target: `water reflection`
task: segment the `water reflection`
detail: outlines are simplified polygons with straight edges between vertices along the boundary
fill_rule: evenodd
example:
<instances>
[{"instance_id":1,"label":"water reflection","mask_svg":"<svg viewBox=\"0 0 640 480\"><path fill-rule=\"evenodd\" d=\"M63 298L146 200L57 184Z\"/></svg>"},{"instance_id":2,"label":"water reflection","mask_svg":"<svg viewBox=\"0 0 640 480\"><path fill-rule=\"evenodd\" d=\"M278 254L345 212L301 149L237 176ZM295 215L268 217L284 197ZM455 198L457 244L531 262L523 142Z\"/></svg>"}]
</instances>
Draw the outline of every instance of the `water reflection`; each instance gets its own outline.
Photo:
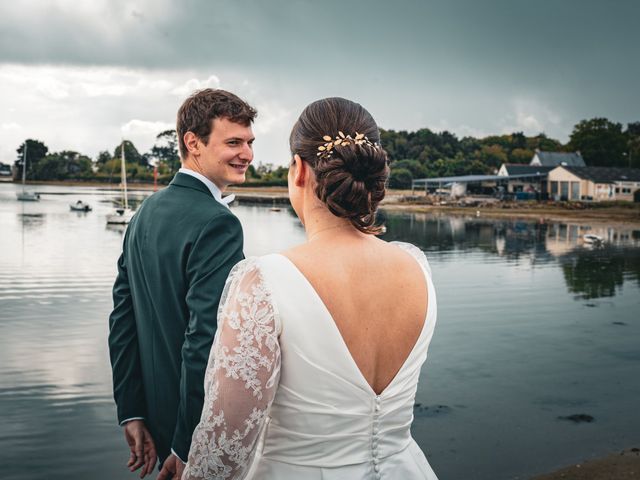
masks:
<instances>
[{"instance_id":1,"label":"water reflection","mask_svg":"<svg viewBox=\"0 0 640 480\"><path fill-rule=\"evenodd\" d=\"M640 277L640 230L624 226L600 226L571 222L546 222L523 220L480 219L473 217L453 217L419 213L400 215L387 215L384 220L387 226L386 240L405 240L419 245L423 250L440 252L477 251L501 257L510 261L519 262L525 260L533 266L553 262L560 262L569 293L576 293L578 299L589 299L614 296L624 283L625 279ZM601 248L585 243L583 238L585 234L597 235L603 239Z\"/></svg>"},{"instance_id":2,"label":"water reflection","mask_svg":"<svg viewBox=\"0 0 640 480\"><path fill-rule=\"evenodd\" d=\"M637 249L622 247L606 246L598 249L579 248L559 258L569 292L578 294L578 298L587 299L606 297L613 297L623 286L625 279L635 279L640 286L640 253Z\"/></svg>"},{"instance_id":3,"label":"water reflection","mask_svg":"<svg viewBox=\"0 0 640 480\"><path fill-rule=\"evenodd\" d=\"M34 229L41 227L45 223L46 215L42 213L19 213L17 215L19 220L25 228L29 228Z\"/></svg>"},{"instance_id":4,"label":"water reflection","mask_svg":"<svg viewBox=\"0 0 640 480\"><path fill-rule=\"evenodd\" d=\"M640 286L640 231L623 228L602 229L569 222L550 223L389 213L385 239L414 242L428 251L438 290L439 320L417 395L413 433L441 478L489 480L527 477L592 452L603 452L632 445L640 427L635 410L640 393L638 341L640 330L637 316ZM116 261L122 249L123 226L106 226L106 218L120 192L91 188L41 186L42 202L24 205L15 200L15 185L0 185L0 273L0 409L3 421L0 430L0 461L4 479L31 480L134 478L123 469L129 454L115 419L107 344L107 326ZM246 256L278 252L305 241L304 231L290 208L273 211L267 206L235 205L231 207L244 227ZM91 204L95 209L84 216L69 211L70 194ZM598 234L606 240L603 249L589 248L580 239L585 232ZM596 421L576 426L557 418L588 414Z\"/></svg>"},{"instance_id":5,"label":"water reflection","mask_svg":"<svg viewBox=\"0 0 640 480\"><path fill-rule=\"evenodd\" d=\"M105 227L106 230L112 233L114 233L120 236L122 236L124 233L127 227L126 225L118 224L106 224Z\"/></svg>"}]
</instances>

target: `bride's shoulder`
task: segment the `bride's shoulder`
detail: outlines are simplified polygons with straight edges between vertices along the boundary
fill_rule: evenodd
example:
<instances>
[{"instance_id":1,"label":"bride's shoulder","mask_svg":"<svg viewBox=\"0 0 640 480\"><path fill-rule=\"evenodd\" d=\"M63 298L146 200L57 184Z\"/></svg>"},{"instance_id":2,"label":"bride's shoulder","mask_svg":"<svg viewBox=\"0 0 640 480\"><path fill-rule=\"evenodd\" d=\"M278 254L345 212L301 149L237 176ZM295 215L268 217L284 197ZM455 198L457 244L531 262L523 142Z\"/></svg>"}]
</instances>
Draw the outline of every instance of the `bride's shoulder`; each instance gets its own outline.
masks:
<instances>
[{"instance_id":1,"label":"bride's shoulder","mask_svg":"<svg viewBox=\"0 0 640 480\"><path fill-rule=\"evenodd\" d=\"M431 274L431 269L426 255L422 249L415 245L408 242L398 241L393 241L388 244L397 247L411 255L418 263L426 269L429 274Z\"/></svg>"},{"instance_id":2,"label":"bride's shoulder","mask_svg":"<svg viewBox=\"0 0 640 480\"><path fill-rule=\"evenodd\" d=\"M266 271L271 270L274 266L282 263L283 257L285 255L273 253L264 255L248 257L242 260L233 267L229 275L229 278L236 278L250 276L264 275Z\"/></svg>"},{"instance_id":3,"label":"bride's shoulder","mask_svg":"<svg viewBox=\"0 0 640 480\"><path fill-rule=\"evenodd\" d=\"M267 288L269 273L273 261L269 258L273 255L265 255L263 256L254 256L243 259L232 268L227 278L225 288L227 290L250 292L261 291Z\"/></svg>"},{"instance_id":4,"label":"bride's shoulder","mask_svg":"<svg viewBox=\"0 0 640 480\"><path fill-rule=\"evenodd\" d=\"M400 241L392 241L387 244L395 246L416 256L424 256L424 252L420 248L413 244L408 242Z\"/></svg>"}]
</instances>

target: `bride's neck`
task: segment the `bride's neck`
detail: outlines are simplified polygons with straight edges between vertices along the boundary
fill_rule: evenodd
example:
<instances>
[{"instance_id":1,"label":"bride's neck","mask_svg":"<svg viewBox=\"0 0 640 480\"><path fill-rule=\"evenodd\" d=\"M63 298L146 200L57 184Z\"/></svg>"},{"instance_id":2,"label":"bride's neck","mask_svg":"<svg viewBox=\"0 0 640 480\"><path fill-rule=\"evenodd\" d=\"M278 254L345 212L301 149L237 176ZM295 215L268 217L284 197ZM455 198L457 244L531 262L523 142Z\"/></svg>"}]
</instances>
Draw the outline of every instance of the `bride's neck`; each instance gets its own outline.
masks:
<instances>
[{"instance_id":1,"label":"bride's neck","mask_svg":"<svg viewBox=\"0 0 640 480\"><path fill-rule=\"evenodd\" d=\"M346 234L359 236L363 234L354 227L349 220L335 216L324 206L317 205L305 213L305 229L308 242L316 241L325 238L329 238Z\"/></svg>"}]
</instances>

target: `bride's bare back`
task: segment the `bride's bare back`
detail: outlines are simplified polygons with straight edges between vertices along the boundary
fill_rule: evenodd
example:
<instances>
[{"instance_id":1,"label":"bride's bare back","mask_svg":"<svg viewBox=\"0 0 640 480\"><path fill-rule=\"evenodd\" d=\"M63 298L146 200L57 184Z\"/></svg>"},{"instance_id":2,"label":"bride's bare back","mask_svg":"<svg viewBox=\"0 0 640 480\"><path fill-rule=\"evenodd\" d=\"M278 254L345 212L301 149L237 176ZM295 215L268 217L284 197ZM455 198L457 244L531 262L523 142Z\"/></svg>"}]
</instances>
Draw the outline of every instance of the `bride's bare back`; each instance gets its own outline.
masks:
<instances>
[{"instance_id":1,"label":"bride's bare back","mask_svg":"<svg viewBox=\"0 0 640 480\"><path fill-rule=\"evenodd\" d=\"M333 233L327 230L322 237L287 251L283 254L288 257L308 280L324 303L336 324L356 364L364 377L376 394L380 394L393 379L404 363L416 343L425 321L428 301L426 284L423 272L416 260L398 247L371 236L336 229Z\"/></svg>"}]
</instances>

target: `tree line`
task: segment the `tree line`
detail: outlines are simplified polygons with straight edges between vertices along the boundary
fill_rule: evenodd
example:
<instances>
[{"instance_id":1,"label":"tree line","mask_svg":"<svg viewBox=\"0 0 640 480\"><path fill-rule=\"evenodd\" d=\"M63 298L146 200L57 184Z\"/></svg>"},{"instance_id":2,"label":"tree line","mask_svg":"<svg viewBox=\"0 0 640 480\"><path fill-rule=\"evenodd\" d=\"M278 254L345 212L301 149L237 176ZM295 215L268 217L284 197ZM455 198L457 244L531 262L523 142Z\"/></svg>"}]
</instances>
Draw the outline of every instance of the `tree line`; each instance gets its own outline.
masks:
<instances>
[{"instance_id":1,"label":"tree line","mask_svg":"<svg viewBox=\"0 0 640 480\"><path fill-rule=\"evenodd\" d=\"M527 137L521 132L502 135L494 135L479 139L470 136L461 138L447 131L437 133L425 128L414 132L387 130L381 131L381 142L389 154L391 165L390 187L395 188L410 188L412 179L477 174L495 174L503 163L528 164L534 156L536 150L562 152L580 152L587 166L627 167L640 168L640 122L628 123L625 129L622 124L603 118L594 118L581 121L574 126L568 142L564 144L541 133L537 136Z\"/></svg>"},{"instance_id":2,"label":"tree line","mask_svg":"<svg viewBox=\"0 0 640 480\"><path fill-rule=\"evenodd\" d=\"M477 138L468 136L461 138L447 131L435 132L425 128L412 132L381 129L381 142L389 155L391 169L390 184L391 188L409 188L413 179L420 178L475 174L494 174L503 163L528 164L537 150L569 152L580 151L587 165L598 166L640 167L640 122L629 123L626 127L605 118L594 118L582 121L575 125L568 142L564 144L541 133L530 138L521 132ZM109 151L101 151L94 160L76 151L49 152L48 147L41 141L28 139L19 146L15 163L16 177L21 175L24 148L27 144L27 177L32 180L79 180L110 181L120 178L120 153L124 147L127 167L127 178L132 181L147 182L152 180L156 166L160 182L167 183L180 167L176 130L167 130L158 134L154 145L149 152L140 153L131 141L126 140ZM285 185L288 167L270 164L250 165L248 176L249 183L265 185Z\"/></svg>"}]
</instances>

